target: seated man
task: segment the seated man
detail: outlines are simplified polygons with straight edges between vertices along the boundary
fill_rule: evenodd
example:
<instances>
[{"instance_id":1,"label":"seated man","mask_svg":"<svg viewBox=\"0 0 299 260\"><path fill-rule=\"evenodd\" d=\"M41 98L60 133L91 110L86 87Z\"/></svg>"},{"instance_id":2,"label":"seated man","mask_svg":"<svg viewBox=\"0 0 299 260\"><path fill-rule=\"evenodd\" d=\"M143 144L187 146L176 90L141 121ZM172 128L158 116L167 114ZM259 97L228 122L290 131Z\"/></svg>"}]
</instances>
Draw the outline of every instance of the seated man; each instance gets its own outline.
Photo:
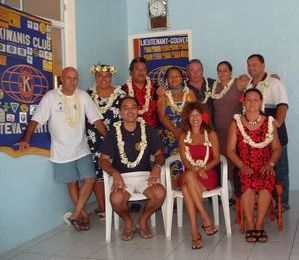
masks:
<instances>
[{"instance_id":1,"label":"seated man","mask_svg":"<svg viewBox=\"0 0 299 260\"><path fill-rule=\"evenodd\" d=\"M147 239L153 237L147 223L148 219L157 209L161 207L165 197L165 189L160 183L160 169L164 162L162 150L162 144L158 135L154 129L144 123L143 119L137 120L138 112L137 101L132 97L127 96L120 101L120 113L122 120L116 123L102 143L100 149L101 156L99 162L101 168L113 177L112 193L110 198L112 207L124 221L124 230L121 239L127 241L133 239L134 229L133 221L129 213L128 206L128 201L131 195L135 191L142 193L148 198L143 212L139 218L137 228L142 238ZM140 178L134 178L134 172L138 171L148 171L148 176ZM151 168L150 157L153 154L155 159Z\"/></svg>"}]
</instances>

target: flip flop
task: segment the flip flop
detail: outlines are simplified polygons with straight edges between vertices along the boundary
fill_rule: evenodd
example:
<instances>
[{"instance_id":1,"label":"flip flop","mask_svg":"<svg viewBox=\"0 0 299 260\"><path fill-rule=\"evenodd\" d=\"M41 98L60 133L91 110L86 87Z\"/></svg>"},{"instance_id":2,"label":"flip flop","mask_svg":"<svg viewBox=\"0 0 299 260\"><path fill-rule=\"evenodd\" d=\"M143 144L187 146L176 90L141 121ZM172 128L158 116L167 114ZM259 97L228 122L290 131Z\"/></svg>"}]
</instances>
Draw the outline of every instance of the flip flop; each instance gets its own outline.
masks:
<instances>
[{"instance_id":1,"label":"flip flop","mask_svg":"<svg viewBox=\"0 0 299 260\"><path fill-rule=\"evenodd\" d=\"M218 231L214 225L215 224L207 225L209 226L204 226L204 224L201 225L203 226L201 226L206 234L206 235L211 236L217 233ZM210 230L212 229L212 230L210 233L209 230Z\"/></svg>"},{"instance_id":2,"label":"flip flop","mask_svg":"<svg viewBox=\"0 0 299 260\"><path fill-rule=\"evenodd\" d=\"M266 243L268 241L268 237L265 231L266 230L255 230L255 237L257 242L262 243Z\"/></svg>"},{"instance_id":3,"label":"flip flop","mask_svg":"<svg viewBox=\"0 0 299 260\"><path fill-rule=\"evenodd\" d=\"M134 237L135 231L133 230L128 234L127 234L124 232L121 236L121 240L126 241L131 241Z\"/></svg>"},{"instance_id":4,"label":"flip flop","mask_svg":"<svg viewBox=\"0 0 299 260\"><path fill-rule=\"evenodd\" d=\"M255 230L247 230L245 236L245 238L246 242L251 243L255 243L257 240Z\"/></svg>"},{"instance_id":5,"label":"flip flop","mask_svg":"<svg viewBox=\"0 0 299 260\"><path fill-rule=\"evenodd\" d=\"M89 222L81 222L80 225L80 230L84 231L88 231L90 228Z\"/></svg>"},{"instance_id":6,"label":"flip flop","mask_svg":"<svg viewBox=\"0 0 299 260\"><path fill-rule=\"evenodd\" d=\"M202 248L203 246L202 238L201 236L197 239L192 239L192 247L190 247L194 250L197 250Z\"/></svg>"},{"instance_id":7,"label":"flip flop","mask_svg":"<svg viewBox=\"0 0 299 260\"><path fill-rule=\"evenodd\" d=\"M76 219L72 219L68 218L69 223L71 224L76 231L81 231L81 229L79 221Z\"/></svg>"},{"instance_id":8,"label":"flip flop","mask_svg":"<svg viewBox=\"0 0 299 260\"><path fill-rule=\"evenodd\" d=\"M141 238L146 239L150 239L154 236L153 235L149 230L148 232L143 229L141 229L139 225L136 225L136 230L139 234L141 237Z\"/></svg>"}]
</instances>

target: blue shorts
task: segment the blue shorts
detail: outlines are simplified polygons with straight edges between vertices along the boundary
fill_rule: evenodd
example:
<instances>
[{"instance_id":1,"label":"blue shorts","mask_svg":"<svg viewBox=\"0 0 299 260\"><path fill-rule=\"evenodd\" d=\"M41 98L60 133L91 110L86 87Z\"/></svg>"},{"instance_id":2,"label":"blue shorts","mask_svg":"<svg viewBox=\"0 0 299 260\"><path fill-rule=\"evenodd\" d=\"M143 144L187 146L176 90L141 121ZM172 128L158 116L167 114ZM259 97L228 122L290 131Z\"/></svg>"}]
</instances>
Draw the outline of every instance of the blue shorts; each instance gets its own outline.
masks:
<instances>
[{"instance_id":1,"label":"blue shorts","mask_svg":"<svg viewBox=\"0 0 299 260\"><path fill-rule=\"evenodd\" d=\"M53 161L54 169L54 180L59 183L70 183L76 181L83 180L87 178L95 178L95 170L91 155L89 154L77 160L65 163L54 163Z\"/></svg>"}]
</instances>

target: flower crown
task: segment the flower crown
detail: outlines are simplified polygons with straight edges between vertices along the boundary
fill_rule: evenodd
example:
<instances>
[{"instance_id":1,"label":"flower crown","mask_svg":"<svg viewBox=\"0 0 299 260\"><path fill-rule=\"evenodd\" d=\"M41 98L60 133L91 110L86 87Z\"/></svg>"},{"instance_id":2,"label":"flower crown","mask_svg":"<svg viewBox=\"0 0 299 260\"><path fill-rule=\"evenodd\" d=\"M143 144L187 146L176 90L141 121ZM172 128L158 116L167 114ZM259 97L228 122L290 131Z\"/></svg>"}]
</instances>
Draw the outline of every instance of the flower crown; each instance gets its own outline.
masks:
<instances>
[{"instance_id":1,"label":"flower crown","mask_svg":"<svg viewBox=\"0 0 299 260\"><path fill-rule=\"evenodd\" d=\"M99 72L108 72L112 75L116 74L117 72L117 70L115 66L106 64L102 64L98 63L99 64L93 65L91 66L89 71L91 74L95 74Z\"/></svg>"}]
</instances>

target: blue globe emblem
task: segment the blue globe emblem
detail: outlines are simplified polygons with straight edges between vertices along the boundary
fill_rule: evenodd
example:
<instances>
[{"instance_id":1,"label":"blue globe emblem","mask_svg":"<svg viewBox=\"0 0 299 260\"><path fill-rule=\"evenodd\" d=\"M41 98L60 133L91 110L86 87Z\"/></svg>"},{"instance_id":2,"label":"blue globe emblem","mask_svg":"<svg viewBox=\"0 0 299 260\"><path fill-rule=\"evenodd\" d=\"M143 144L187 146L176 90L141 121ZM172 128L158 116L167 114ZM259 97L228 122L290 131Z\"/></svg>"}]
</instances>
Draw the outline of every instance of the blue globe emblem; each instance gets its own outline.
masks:
<instances>
[{"instance_id":1,"label":"blue globe emblem","mask_svg":"<svg viewBox=\"0 0 299 260\"><path fill-rule=\"evenodd\" d=\"M43 96L49 89L49 85L46 77L37 69L29 65L21 64L15 65L10 67L3 72L1 79L1 85L6 94L10 97L16 101L29 104L39 102Z\"/></svg>"},{"instance_id":2,"label":"blue globe emblem","mask_svg":"<svg viewBox=\"0 0 299 260\"><path fill-rule=\"evenodd\" d=\"M173 65L166 65L168 66L163 66L153 69L155 70L150 71L148 75L155 84L159 86L163 86L167 87L166 79L165 75L168 68L173 67ZM185 68L186 67L179 66L175 66L177 67L182 71L184 76L184 80L188 79L187 78L187 74Z\"/></svg>"}]
</instances>

